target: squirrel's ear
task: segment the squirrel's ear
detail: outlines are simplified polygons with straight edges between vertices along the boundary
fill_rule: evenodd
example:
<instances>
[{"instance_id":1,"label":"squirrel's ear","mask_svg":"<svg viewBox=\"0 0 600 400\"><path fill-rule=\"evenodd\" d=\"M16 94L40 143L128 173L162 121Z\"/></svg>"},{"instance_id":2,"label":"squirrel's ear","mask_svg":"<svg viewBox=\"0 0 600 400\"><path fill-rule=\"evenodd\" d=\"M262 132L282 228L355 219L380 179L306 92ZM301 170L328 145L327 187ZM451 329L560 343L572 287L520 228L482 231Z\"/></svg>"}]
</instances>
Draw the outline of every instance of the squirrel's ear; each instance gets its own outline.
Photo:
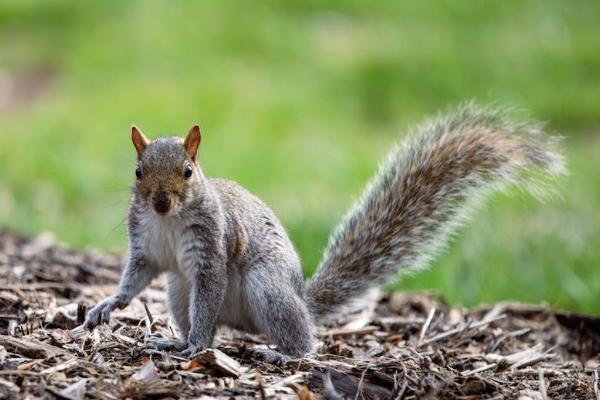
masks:
<instances>
[{"instance_id":1,"label":"squirrel's ear","mask_svg":"<svg viewBox=\"0 0 600 400\"><path fill-rule=\"evenodd\" d=\"M184 142L184 146L188 154L192 159L195 163L198 150L201 140L201 134L200 127L196 124L189 130Z\"/></svg>"},{"instance_id":2,"label":"squirrel's ear","mask_svg":"<svg viewBox=\"0 0 600 400\"><path fill-rule=\"evenodd\" d=\"M142 153L146 147L149 143L148 139L147 139L141 131L134 124L131 129L132 137L132 141L138 155L139 160L142 154Z\"/></svg>"}]
</instances>

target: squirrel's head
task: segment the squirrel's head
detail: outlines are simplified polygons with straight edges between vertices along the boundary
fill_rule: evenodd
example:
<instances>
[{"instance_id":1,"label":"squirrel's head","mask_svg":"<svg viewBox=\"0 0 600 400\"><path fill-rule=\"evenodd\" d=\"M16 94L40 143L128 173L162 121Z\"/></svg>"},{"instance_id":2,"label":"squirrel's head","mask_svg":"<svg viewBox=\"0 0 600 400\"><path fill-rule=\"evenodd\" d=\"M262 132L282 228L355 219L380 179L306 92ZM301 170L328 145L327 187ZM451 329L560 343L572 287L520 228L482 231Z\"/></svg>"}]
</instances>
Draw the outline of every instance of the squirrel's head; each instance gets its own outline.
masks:
<instances>
[{"instance_id":1,"label":"squirrel's head","mask_svg":"<svg viewBox=\"0 0 600 400\"><path fill-rule=\"evenodd\" d=\"M136 178L134 191L137 201L147 206L159 215L165 215L178 212L186 203L194 198L196 193L200 190L203 178L202 173L196 162L197 154L201 139L201 133L198 125L194 125L189 131L184 141L178 137L166 137L149 141L136 126L132 126L132 140L137 153L138 164L134 174Z\"/></svg>"}]
</instances>

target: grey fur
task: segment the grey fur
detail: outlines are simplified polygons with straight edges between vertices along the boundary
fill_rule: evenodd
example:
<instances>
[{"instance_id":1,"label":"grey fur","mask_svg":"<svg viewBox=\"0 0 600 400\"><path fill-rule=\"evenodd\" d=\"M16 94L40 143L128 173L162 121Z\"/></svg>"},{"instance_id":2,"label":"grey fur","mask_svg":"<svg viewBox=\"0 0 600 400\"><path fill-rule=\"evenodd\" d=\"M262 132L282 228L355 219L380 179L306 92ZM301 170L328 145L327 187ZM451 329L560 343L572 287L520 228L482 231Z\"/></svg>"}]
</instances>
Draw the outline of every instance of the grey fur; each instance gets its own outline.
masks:
<instances>
[{"instance_id":1,"label":"grey fur","mask_svg":"<svg viewBox=\"0 0 600 400\"><path fill-rule=\"evenodd\" d=\"M394 149L361 199L351 210L332 236L318 271L305 286L299 258L281 223L263 202L233 182L205 177L179 138L162 138L147 144L138 139L142 178L135 184L129 212L129 259L116 294L101 303L90 312L86 325L90 329L102 322L107 322L113 309L125 307L156 275L167 274L168 307L180 331L181 341L154 335L148 344L157 348L182 350L185 355L212 345L216 326L221 324L252 332L263 332L286 354L301 356L311 351L315 342L315 324L323 321L341 308L404 269L424 266L446 244L449 237L487 194L512 182L522 182L525 177L535 182L544 182L540 178L557 175L564 170L564 163L553 138L543 135L536 124L513 124L500 113L468 104L450 114L428 122L418 129L414 137ZM152 210L159 194L162 201L169 198L170 210L166 215ZM188 182L180 176L184 165L193 165L194 174Z\"/></svg>"}]
</instances>

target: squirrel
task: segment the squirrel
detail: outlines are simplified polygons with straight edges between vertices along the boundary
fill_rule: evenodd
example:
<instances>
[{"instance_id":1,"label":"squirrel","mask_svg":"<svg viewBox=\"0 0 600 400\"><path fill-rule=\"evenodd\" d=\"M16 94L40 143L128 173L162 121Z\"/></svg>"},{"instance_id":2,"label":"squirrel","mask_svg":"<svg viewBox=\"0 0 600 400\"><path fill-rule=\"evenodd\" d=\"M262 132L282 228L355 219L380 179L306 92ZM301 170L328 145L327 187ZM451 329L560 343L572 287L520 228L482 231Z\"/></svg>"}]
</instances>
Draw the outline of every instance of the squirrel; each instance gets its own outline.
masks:
<instances>
[{"instance_id":1,"label":"squirrel","mask_svg":"<svg viewBox=\"0 0 600 400\"><path fill-rule=\"evenodd\" d=\"M217 325L224 325L249 332L262 333L284 354L299 357L313 351L316 345L316 326L327 322L353 300L360 299L368 291L406 270L425 267L488 195L516 183L531 189L548 186L549 181L566 171L558 137L543 134L541 124L533 122L512 122L503 111L466 103L450 112L426 121L391 151L360 199L349 211L331 236L316 273L305 282L299 257L281 222L264 202L234 182L206 176L196 160L202 136L198 124L192 127L185 138L163 137L149 141L135 125L131 131L138 162L128 215L128 258L116 293L95 306L89 313L85 326L89 329L109 321L111 311L125 306L158 275L165 273L168 309L180 332L180 340L153 334L147 346L188 356L212 345Z\"/></svg>"}]
</instances>

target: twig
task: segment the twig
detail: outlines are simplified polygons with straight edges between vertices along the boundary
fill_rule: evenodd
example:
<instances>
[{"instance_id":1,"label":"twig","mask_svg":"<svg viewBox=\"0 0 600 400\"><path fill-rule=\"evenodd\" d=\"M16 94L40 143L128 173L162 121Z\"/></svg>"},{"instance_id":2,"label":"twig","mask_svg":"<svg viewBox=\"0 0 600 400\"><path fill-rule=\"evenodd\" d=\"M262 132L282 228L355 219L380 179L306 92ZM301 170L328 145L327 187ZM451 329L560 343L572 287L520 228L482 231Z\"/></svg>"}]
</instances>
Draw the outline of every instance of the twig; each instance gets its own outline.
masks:
<instances>
[{"instance_id":1,"label":"twig","mask_svg":"<svg viewBox=\"0 0 600 400\"><path fill-rule=\"evenodd\" d=\"M523 361L515 364L510 369L515 370L524 366L526 366L534 364L540 361L554 357L554 354L543 354L538 356L537 356Z\"/></svg>"},{"instance_id":2,"label":"twig","mask_svg":"<svg viewBox=\"0 0 600 400\"><path fill-rule=\"evenodd\" d=\"M408 387L408 380L405 380L405 381L402 387L397 395L394 399L395 400L400 400L403 398L406 391Z\"/></svg>"},{"instance_id":3,"label":"twig","mask_svg":"<svg viewBox=\"0 0 600 400\"><path fill-rule=\"evenodd\" d=\"M77 289L81 286L77 285L53 282L33 282L35 283L18 284L0 284L0 290L30 290L53 289Z\"/></svg>"},{"instance_id":4,"label":"twig","mask_svg":"<svg viewBox=\"0 0 600 400\"><path fill-rule=\"evenodd\" d=\"M502 343L507 339L511 337L516 337L521 336L531 331L531 328L525 328L511 332L505 334L492 344L488 349L489 352L492 352L496 350L499 346Z\"/></svg>"},{"instance_id":5,"label":"twig","mask_svg":"<svg viewBox=\"0 0 600 400\"><path fill-rule=\"evenodd\" d=\"M362 335L372 333L377 331L378 327L374 326L367 326L362 328L354 329L332 329L322 333L318 336L322 337L320 338L337 337L355 335Z\"/></svg>"},{"instance_id":6,"label":"twig","mask_svg":"<svg viewBox=\"0 0 600 400\"><path fill-rule=\"evenodd\" d=\"M23 370L0 370L0 375L9 375L7 376L14 375L18 375L33 376L37 377L40 376L40 373L31 371Z\"/></svg>"},{"instance_id":7,"label":"twig","mask_svg":"<svg viewBox=\"0 0 600 400\"><path fill-rule=\"evenodd\" d=\"M153 325L154 321L153 317L150 311L146 302L144 300L142 303L144 307L148 320L148 327L147 327L150 333L153 333L155 329Z\"/></svg>"},{"instance_id":8,"label":"twig","mask_svg":"<svg viewBox=\"0 0 600 400\"><path fill-rule=\"evenodd\" d=\"M422 328L418 339L418 346L421 345L421 344L430 325L432 321L434 315L436 311L436 309L435 305L432 307Z\"/></svg>"},{"instance_id":9,"label":"twig","mask_svg":"<svg viewBox=\"0 0 600 400\"><path fill-rule=\"evenodd\" d=\"M542 399L543 400L547 400L547 394L546 387L544 379L544 374L543 369L540 369L539 372L539 389Z\"/></svg>"},{"instance_id":10,"label":"twig","mask_svg":"<svg viewBox=\"0 0 600 400\"><path fill-rule=\"evenodd\" d=\"M475 369L473 370L464 371L460 374L464 377L470 376L476 374L493 368L497 366L497 363L492 363Z\"/></svg>"},{"instance_id":11,"label":"twig","mask_svg":"<svg viewBox=\"0 0 600 400\"><path fill-rule=\"evenodd\" d=\"M364 397L362 393L365 375L368 370L366 367L362 374L357 387L357 391L355 395L355 400L357 400L360 393L361 398L365 398Z\"/></svg>"},{"instance_id":12,"label":"twig","mask_svg":"<svg viewBox=\"0 0 600 400\"><path fill-rule=\"evenodd\" d=\"M483 326L506 318L505 313L499 316L489 320L484 320L474 323L452 329L426 340L421 344L425 345L430 344L445 338L456 334L468 329L476 329Z\"/></svg>"},{"instance_id":13,"label":"twig","mask_svg":"<svg viewBox=\"0 0 600 400\"><path fill-rule=\"evenodd\" d=\"M61 363L56 365L52 367L47 368L39 372L42 374L44 374L48 375L53 374L57 372L68 370L73 367L78 365L79 364L79 360L75 358L73 358Z\"/></svg>"},{"instance_id":14,"label":"twig","mask_svg":"<svg viewBox=\"0 0 600 400\"><path fill-rule=\"evenodd\" d=\"M265 389L263 383L262 375L261 374L257 374L256 378L257 380L257 384L259 389L260 397L261 395L261 400L267 400L267 397Z\"/></svg>"},{"instance_id":15,"label":"twig","mask_svg":"<svg viewBox=\"0 0 600 400\"><path fill-rule=\"evenodd\" d=\"M594 372L594 380L593 387L594 393L596 397L596 400L600 400L600 392L599 383L600 379L599 378L599 373L597 368Z\"/></svg>"}]
</instances>

